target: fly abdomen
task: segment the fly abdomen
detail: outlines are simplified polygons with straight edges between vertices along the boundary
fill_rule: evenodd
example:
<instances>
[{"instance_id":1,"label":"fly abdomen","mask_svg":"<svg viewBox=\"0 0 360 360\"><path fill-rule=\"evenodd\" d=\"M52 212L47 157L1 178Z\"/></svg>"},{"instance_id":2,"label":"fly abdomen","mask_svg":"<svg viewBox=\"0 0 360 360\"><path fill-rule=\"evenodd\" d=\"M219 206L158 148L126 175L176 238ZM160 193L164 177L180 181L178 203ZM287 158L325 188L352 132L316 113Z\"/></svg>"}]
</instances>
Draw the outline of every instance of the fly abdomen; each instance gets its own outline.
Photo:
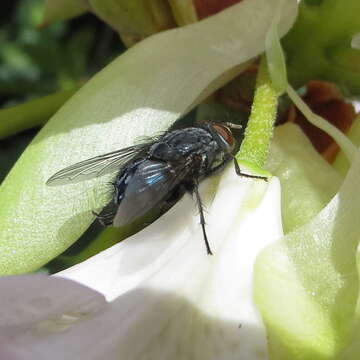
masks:
<instances>
[{"instance_id":1,"label":"fly abdomen","mask_svg":"<svg viewBox=\"0 0 360 360\"><path fill-rule=\"evenodd\" d=\"M122 226L130 223L143 216L158 204L173 188L176 184L176 176L175 172L170 164L165 162L147 159L143 159L133 167L124 171L115 186L119 187L115 190L115 196L114 200L119 206L113 220L113 226Z\"/></svg>"}]
</instances>

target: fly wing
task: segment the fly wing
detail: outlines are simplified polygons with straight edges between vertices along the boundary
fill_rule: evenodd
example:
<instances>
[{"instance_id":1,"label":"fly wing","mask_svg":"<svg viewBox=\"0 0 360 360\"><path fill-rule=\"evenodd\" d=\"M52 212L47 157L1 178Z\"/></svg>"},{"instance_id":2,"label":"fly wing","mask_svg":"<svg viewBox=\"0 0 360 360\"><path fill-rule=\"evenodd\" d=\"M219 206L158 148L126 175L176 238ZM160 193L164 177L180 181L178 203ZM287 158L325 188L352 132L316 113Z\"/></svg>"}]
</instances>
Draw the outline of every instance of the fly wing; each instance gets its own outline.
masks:
<instances>
[{"instance_id":1,"label":"fly wing","mask_svg":"<svg viewBox=\"0 0 360 360\"><path fill-rule=\"evenodd\" d=\"M135 171L122 180L128 184L121 195L120 204L113 220L113 226L122 226L130 223L136 219L144 215L158 204L183 180L186 175L186 167L175 167L169 163L152 160L145 160L137 166Z\"/></svg>"},{"instance_id":2,"label":"fly wing","mask_svg":"<svg viewBox=\"0 0 360 360\"><path fill-rule=\"evenodd\" d=\"M138 154L144 151L150 147L151 143L137 145L125 148L105 154L88 159L70 166L57 172L47 180L46 184L52 186L62 185L71 183L75 183L104 175L116 171L120 170L121 166Z\"/></svg>"}]
</instances>

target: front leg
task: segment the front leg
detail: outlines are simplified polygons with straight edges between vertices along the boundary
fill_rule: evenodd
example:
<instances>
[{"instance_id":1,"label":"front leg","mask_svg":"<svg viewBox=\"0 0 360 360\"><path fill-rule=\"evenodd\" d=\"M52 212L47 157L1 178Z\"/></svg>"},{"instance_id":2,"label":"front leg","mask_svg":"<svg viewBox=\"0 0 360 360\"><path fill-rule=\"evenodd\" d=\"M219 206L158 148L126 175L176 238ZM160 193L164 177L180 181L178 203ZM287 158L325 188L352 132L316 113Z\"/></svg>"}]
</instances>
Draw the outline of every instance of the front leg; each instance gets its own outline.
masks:
<instances>
[{"instance_id":1,"label":"front leg","mask_svg":"<svg viewBox=\"0 0 360 360\"><path fill-rule=\"evenodd\" d=\"M206 176L211 176L216 174L223 170L226 167L227 163L234 157L230 154L228 153L224 155L222 162L218 165L210 169L206 172Z\"/></svg>"},{"instance_id":2,"label":"front leg","mask_svg":"<svg viewBox=\"0 0 360 360\"><path fill-rule=\"evenodd\" d=\"M266 181L268 181L268 177L264 176L252 175L241 172L241 170L237 161L235 157L233 157L234 165L236 174L239 176L251 178L258 179Z\"/></svg>"}]
</instances>

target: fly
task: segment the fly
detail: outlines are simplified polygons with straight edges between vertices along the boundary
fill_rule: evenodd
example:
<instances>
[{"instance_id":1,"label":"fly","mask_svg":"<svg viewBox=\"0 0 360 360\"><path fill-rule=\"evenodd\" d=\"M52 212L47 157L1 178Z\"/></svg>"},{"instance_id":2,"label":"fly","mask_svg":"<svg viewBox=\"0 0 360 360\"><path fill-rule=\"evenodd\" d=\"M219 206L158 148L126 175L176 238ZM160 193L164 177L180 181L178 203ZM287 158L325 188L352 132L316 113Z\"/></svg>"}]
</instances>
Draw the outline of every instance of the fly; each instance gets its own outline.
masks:
<instances>
[{"instance_id":1,"label":"fly","mask_svg":"<svg viewBox=\"0 0 360 360\"><path fill-rule=\"evenodd\" d=\"M231 129L241 127L231 123L206 123L199 126L167 131L163 135L156 137L145 143L128 147L89 159L70 166L58 172L48 179L47 185L60 185L82 181L117 171L113 184L114 191L110 203L96 216L103 225L117 227L129 224L147 213L156 206L160 206L162 214L171 208L187 192L195 195L200 217L200 222L206 247L207 253L212 255L212 253L206 233L203 207L198 189L199 184L203 179L220 171L232 160L237 175L259 179L267 178L242 173L233 153L236 143Z\"/></svg>"}]
</instances>

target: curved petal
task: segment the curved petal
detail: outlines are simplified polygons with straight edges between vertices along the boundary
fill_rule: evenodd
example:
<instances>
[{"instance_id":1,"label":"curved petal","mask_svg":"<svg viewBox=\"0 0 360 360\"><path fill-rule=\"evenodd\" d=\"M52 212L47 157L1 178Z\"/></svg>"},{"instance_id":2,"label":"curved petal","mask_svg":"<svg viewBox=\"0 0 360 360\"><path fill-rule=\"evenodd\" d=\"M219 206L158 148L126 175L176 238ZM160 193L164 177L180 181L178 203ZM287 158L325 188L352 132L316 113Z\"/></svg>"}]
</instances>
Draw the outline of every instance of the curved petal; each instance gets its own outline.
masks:
<instances>
[{"instance_id":1,"label":"curved petal","mask_svg":"<svg viewBox=\"0 0 360 360\"><path fill-rule=\"evenodd\" d=\"M215 256L206 255L199 224L195 224L196 214L191 214L194 219L189 226L191 230L186 239L168 229L175 239L167 239L177 246L161 261L161 268L155 269L147 266L148 274L127 292L121 282L127 279L117 269L132 271L130 262L122 263L123 258L116 258L120 244L103 252L109 255L112 250L115 254L100 265L88 261L77 266L77 271L67 271L60 275L83 281L83 274L92 268L101 272L93 283L87 278L88 285L101 289L112 302L105 306L99 311L67 324L65 330L57 311L40 329L37 319L19 330L18 335L7 342L2 350L11 354L15 360L30 360L75 358L80 360L105 358L111 360L121 358L129 360L136 359L186 359L191 358L203 360L267 359L267 343L264 328L254 305L252 284L253 266L256 256L263 247L281 236L279 183L275 178L269 183L239 178L234 173L233 167L229 167L221 179L218 192L208 208L208 232ZM138 253L136 247L130 247L132 239L124 241L125 253L130 259ZM35 281L28 281L27 293L40 293ZM9 304L3 305L0 298L0 306L12 316L23 318L23 314L9 310ZM160 221L151 225L155 233L162 234L164 230ZM175 210L190 212L185 201L175 206ZM107 272L113 281L102 286L100 279ZM28 296L19 300L25 312L29 308ZM170 222L178 213L174 211L165 215ZM55 296L68 296L59 294L63 288L59 286ZM53 286L61 279L52 276ZM71 308L65 307L67 315L72 313ZM101 258L105 254L99 254L93 258ZM117 259L119 267L113 267Z\"/></svg>"},{"instance_id":2,"label":"curved petal","mask_svg":"<svg viewBox=\"0 0 360 360\"><path fill-rule=\"evenodd\" d=\"M255 272L256 299L267 326L272 357L282 359L333 359L335 355L347 345L354 320L355 310L359 289L359 278L356 261L356 250L360 239L358 226L360 209L360 194L358 190L360 179L360 158L359 153L339 191L322 211L307 224L288 234L279 242L268 248L259 256Z\"/></svg>"}]
</instances>

